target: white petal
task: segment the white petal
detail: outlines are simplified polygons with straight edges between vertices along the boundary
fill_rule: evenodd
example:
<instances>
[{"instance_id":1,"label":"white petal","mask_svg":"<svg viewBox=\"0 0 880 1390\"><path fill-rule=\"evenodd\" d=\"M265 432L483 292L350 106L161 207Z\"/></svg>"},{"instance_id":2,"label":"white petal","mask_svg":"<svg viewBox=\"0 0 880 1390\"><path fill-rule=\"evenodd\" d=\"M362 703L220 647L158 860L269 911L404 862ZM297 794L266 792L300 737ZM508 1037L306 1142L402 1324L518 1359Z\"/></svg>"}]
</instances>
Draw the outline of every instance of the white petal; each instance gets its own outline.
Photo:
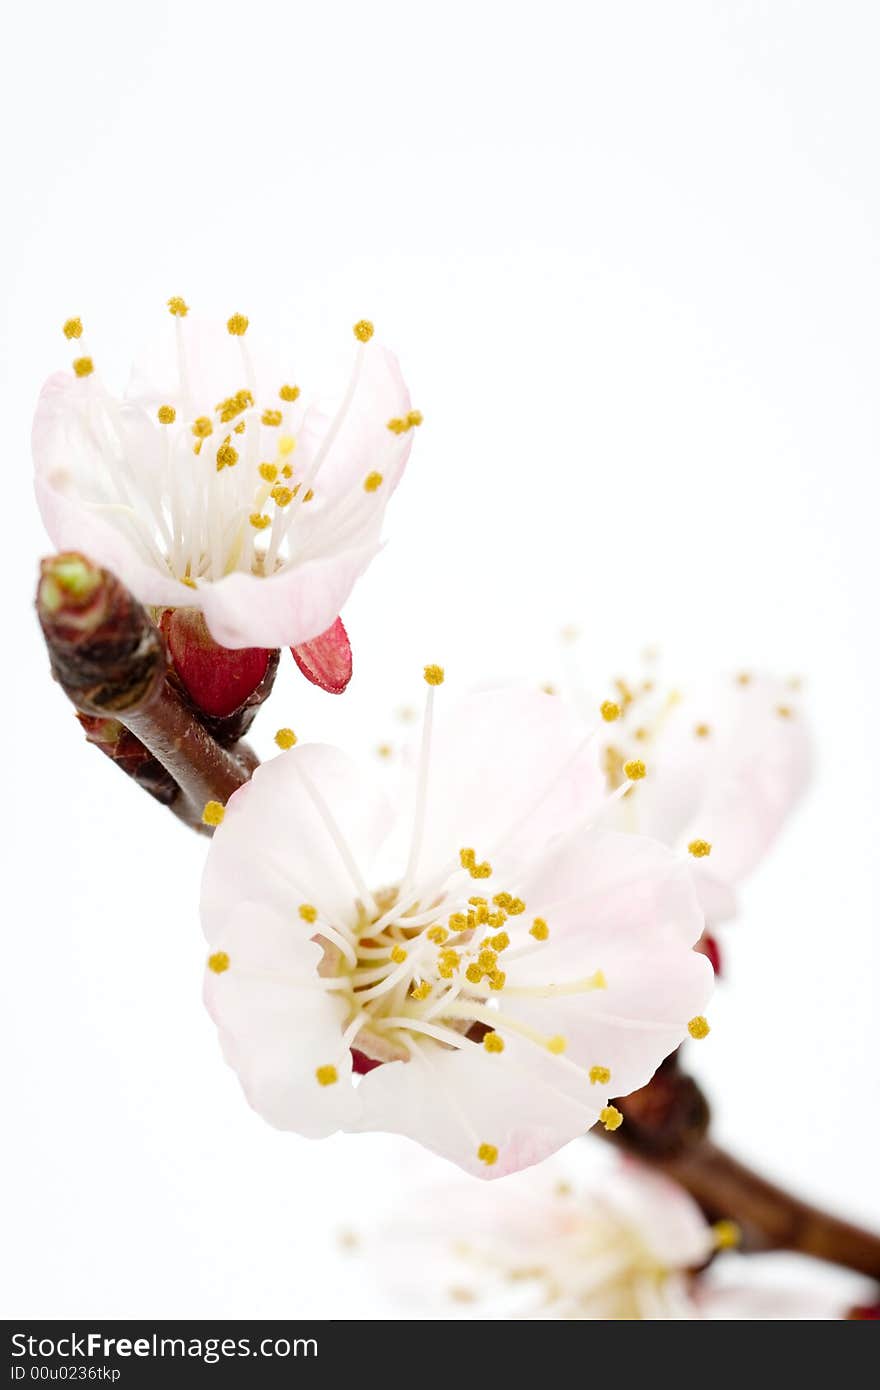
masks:
<instances>
[{"instance_id":1,"label":"white petal","mask_svg":"<svg viewBox=\"0 0 880 1390\"><path fill-rule=\"evenodd\" d=\"M287 919L295 920L301 903L313 904L331 923L353 923L359 889L309 791L309 781L330 809L342 838L361 874L366 875L391 822L391 809L372 775L337 750L324 745L300 745L259 766L251 780L230 799L222 825L215 831L204 871L201 906L204 931L212 944L243 902L270 904Z\"/></svg>"},{"instance_id":2,"label":"white petal","mask_svg":"<svg viewBox=\"0 0 880 1390\"><path fill-rule=\"evenodd\" d=\"M352 1129L388 1131L408 1136L480 1178L497 1178L537 1163L585 1131L596 1121L601 1100L556 1089L557 1076L548 1057L514 1037L501 1054L490 1054L474 1042L454 1051L432 1043L420 1044L409 1062L387 1063L364 1076L359 1092L364 1111ZM498 1149L498 1160L489 1166L478 1158L478 1147L485 1142Z\"/></svg>"},{"instance_id":3,"label":"white petal","mask_svg":"<svg viewBox=\"0 0 880 1390\"><path fill-rule=\"evenodd\" d=\"M321 948L305 940L293 921L285 923L274 913L244 904L218 935L214 945L229 958L227 967L218 972L208 965L205 972L205 1002L217 1025L226 1059L237 1073L250 1104L269 1124L314 1138L323 1137L351 1122L359 1107L351 1079L351 1054L339 1046L347 1008L333 993L322 989L316 971ZM332 1084L320 1085L316 1070L329 1064L336 1068L337 1080Z\"/></svg>"},{"instance_id":4,"label":"white petal","mask_svg":"<svg viewBox=\"0 0 880 1390\"><path fill-rule=\"evenodd\" d=\"M491 855L508 864L539 851L545 842L599 805L605 792L595 747L589 744L580 721L558 698L533 690L508 689L478 693L445 710L442 687L437 699L428 784L426 821L419 877L430 880L465 847L474 848L479 860Z\"/></svg>"}]
</instances>

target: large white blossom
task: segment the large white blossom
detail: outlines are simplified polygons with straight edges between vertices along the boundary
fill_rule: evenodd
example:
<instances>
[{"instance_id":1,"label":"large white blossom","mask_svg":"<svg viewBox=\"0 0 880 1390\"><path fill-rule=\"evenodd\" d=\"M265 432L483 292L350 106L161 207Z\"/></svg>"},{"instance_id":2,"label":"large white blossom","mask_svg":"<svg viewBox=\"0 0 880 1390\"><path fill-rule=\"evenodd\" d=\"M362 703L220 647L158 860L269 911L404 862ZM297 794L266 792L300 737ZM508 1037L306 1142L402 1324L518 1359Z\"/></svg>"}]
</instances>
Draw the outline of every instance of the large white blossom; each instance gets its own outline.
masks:
<instances>
[{"instance_id":1,"label":"large white blossom","mask_svg":"<svg viewBox=\"0 0 880 1390\"><path fill-rule=\"evenodd\" d=\"M428 696L420 750L396 800L390 803L371 775L331 746L299 744L257 770L251 782L231 798L208 853L201 911L210 946L205 994L224 1047L253 1107L275 1126L318 1138L339 1129L391 1131L409 1136L480 1176L496 1177L535 1163L599 1121L614 1129L622 1118L608 1100L640 1087L689 1031L700 1034L713 975L707 961L692 950L704 923L685 859L652 840L596 827L608 804L595 744L563 703L540 692L506 691L477 694L435 716L434 699L443 672L427 667Z\"/></svg>"},{"instance_id":2,"label":"large white blossom","mask_svg":"<svg viewBox=\"0 0 880 1390\"><path fill-rule=\"evenodd\" d=\"M299 647L330 629L357 579L378 550L385 507L404 470L420 413L414 412L395 357L375 341L369 322L355 324L354 366L339 400L305 402L295 381L260 363L248 344L248 320L238 313L217 330L198 321L180 298L169 301L175 337L134 370L125 395L112 395L84 344L81 320L69 319L64 329L74 351L73 370L52 375L41 393L32 430L37 497L46 527L56 547L83 552L115 573L143 603L160 608L199 607L214 639L226 647Z\"/></svg>"}]
</instances>

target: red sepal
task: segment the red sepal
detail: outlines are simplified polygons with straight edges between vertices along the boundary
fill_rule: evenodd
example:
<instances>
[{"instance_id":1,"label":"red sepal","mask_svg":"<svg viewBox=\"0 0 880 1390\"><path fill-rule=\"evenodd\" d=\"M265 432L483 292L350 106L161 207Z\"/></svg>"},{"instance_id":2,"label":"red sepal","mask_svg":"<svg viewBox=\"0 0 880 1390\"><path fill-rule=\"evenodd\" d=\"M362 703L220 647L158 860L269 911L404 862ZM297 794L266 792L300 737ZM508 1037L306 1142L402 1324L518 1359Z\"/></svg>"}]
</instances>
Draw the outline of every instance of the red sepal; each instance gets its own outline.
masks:
<instances>
[{"instance_id":1,"label":"red sepal","mask_svg":"<svg viewBox=\"0 0 880 1390\"><path fill-rule=\"evenodd\" d=\"M298 667L309 681L328 693L341 694L346 688L352 676L352 655L349 640L341 618L337 618L331 627L314 639L291 648L291 652Z\"/></svg>"}]
</instances>

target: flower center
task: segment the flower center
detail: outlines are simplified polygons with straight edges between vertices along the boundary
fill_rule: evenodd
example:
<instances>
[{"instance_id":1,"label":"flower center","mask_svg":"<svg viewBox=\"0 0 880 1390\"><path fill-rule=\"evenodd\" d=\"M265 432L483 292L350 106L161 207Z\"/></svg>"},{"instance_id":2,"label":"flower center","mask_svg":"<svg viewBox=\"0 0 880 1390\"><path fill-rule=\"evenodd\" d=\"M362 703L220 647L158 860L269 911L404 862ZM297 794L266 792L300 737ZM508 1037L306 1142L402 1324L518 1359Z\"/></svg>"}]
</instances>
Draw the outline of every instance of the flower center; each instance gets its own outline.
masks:
<instances>
[{"instance_id":1,"label":"flower center","mask_svg":"<svg viewBox=\"0 0 880 1390\"><path fill-rule=\"evenodd\" d=\"M214 404L193 399L186 328L187 304L177 296L167 306L175 322L179 379L178 406L163 404L155 411L155 438L145 458L142 431L131 441L132 407L121 408L96 379L92 357L78 356L73 367L83 386L82 422L93 436L104 466L92 507L128 535L148 562L192 588L239 570L265 577L292 562L310 559L317 545L315 528L302 523L302 507L321 515L321 548L348 544L381 505L383 474L372 470L345 492L322 497L318 477L355 400L373 328L365 319L353 327L357 345L352 373L341 403L319 443L300 467L295 455L302 418L298 386L283 384L267 399L259 399L256 376L246 341L248 318L237 313L228 320L227 331L239 344L242 386ZM393 436L404 436L422 420L415 410L386 423ZM64 331L68 337L82 337L82 323L69 319Z\"/></svg>"}]
</instances>

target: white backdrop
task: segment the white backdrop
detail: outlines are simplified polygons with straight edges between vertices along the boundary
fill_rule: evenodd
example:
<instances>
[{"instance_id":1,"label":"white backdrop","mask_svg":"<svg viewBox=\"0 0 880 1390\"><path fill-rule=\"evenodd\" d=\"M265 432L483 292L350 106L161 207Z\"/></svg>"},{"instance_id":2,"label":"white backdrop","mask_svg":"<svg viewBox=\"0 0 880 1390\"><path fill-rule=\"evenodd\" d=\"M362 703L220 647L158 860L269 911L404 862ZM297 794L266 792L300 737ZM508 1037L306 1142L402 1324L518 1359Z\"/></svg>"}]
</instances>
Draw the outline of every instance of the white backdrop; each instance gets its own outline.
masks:
<instances>
[{"instance_id":1,"label":"white backdrop","mask_svg":"<svg viewBox=\"0 0 880 1390\"><path fill-rule=\"evenodd\" d=\"M878 1062L876 513L880 191L876 174L878 17L869 0L828 3L458 3L428 9L403 3L45 3L17 10L0 96L4 131L3 381L8 534L4 547L5 905L1 980L5 1073L8 1316L256 1316L388 1313L369 1280L341 1275L333 1234L379 1192L400 1206L416 1178L446 1169L403 1141L374 1136L313 1144L273 1132L247 1109L199 1002L203 949L196 909L202 846L82 741L64 697L51 685L30 605L37 557L48 549L30 493L29 420L41 379L69 358L59 325L71 313L86 319L93 355L117 377L145 334L166 331L170 293L225 317L235 309L297 348L298 378L364 314L399 354L425 423L386 524L389 543L344 613L355 645L356 677L342 701L310 689L287 661L256 741L266 753L278 724L364 749L399 732L391 717L428 659L445 662L450 691L505 674L544 680L556 672L560 625L580 622L585 666L599 685L649 640L662 644L671 676L763 664L805 675L819 758L812 793L745 894L743 919L728 934L728 970L699 1059L723 1141L846 1215L880 1223L876 1175Z\"/></svg>"}]
</instances>

